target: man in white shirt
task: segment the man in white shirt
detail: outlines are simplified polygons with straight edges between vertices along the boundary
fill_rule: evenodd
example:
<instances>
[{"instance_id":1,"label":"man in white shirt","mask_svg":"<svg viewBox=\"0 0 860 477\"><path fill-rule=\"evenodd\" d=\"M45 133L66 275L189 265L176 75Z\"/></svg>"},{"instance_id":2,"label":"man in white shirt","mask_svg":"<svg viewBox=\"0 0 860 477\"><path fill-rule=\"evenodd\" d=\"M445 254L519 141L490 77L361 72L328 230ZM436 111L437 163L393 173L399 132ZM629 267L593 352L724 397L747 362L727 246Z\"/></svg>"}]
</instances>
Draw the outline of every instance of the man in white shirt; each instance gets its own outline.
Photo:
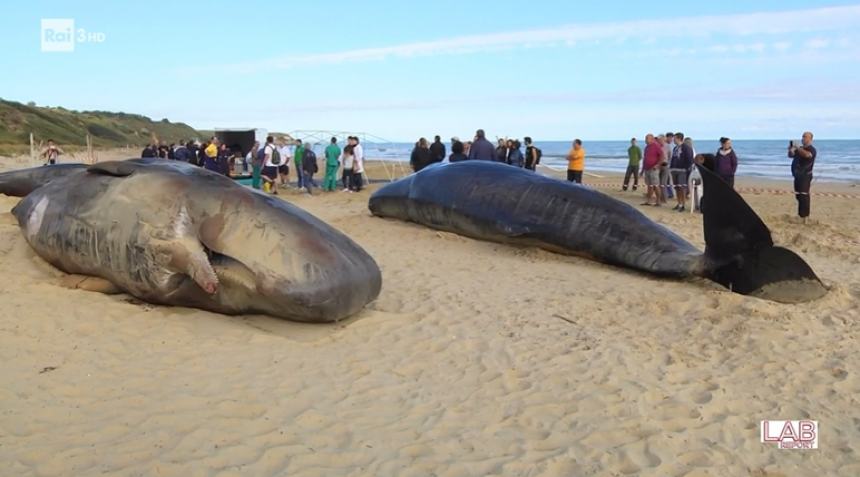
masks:
<instances>
[{"instance_id":1,"label":"man in white shirt","mask_svg":"<svg viewBox=\"0 0 860 477\"><path fill-rule=\"evenodd\" d=\"M262 175L263 180L270 185L272 194L277 195L277 187L278 167L283 162L282 160L276 165L273 160L276 153L280 154L277 150L272 136L268 136L264 148L264 161Z\"/></svg>"},{"instance_id":2,"label":"man in white shirt","mask_svg":"<svg viewBox=\"0 0 860 477\"><path fill-rule=\"evenodd\" d=\"M292 151L292 146L288 145L285 138L280 138L278 150L281 158L281 163L278 167L279 176L281 185L285 186L288 184L289 172L289 165L291 162L293 156Z\"/></svg>"}]
</instances>

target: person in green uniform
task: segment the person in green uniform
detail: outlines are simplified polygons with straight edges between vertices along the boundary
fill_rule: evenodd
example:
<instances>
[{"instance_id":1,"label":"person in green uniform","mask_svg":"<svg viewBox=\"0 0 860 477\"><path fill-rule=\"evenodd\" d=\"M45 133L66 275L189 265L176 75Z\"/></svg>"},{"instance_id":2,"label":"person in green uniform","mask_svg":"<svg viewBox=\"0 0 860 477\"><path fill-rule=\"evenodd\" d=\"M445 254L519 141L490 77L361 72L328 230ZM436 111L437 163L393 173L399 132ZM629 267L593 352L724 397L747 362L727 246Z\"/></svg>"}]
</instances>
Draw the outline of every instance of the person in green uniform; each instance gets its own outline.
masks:
<instances>
[{"instance_id":1,"label":"person in green uniform","mask_svg":"<svg viewBox=\"0 0 860 477\"><path fill-rule=\"evenodd\" d=\"M326 166L323 189L327 191L335 191L337 187L337 173L339 166L339 158L342 150L337 146L337 137L332 137L330 143L325 150Z\"/></svg>"},{"instance_id":2,"label":"person in green uniform","mask_svg":"<svg viewBox=\"0 0 860 477\"><path fill-rule=\"evenodd\" d=\"M642 152L638 145L635 137L631 139L631 145L628 149L628 167L625 174L622 190L627 191L631 175L633 175L634 179L633 191L636 191L638 187L639 173L639 167L642 156Z\"/></svg>"},{"instance_id":3,"label":"person in green uniform","mask_svg":"<svg viewBox=\"0 0 860 477\"><path fill-rule=\"evenodd\" d=\"M297 140L297 145L294 156L294 163L297 176L297 187L301 190L304 186L302 164L302 160L304 155L305 149L303 145L301 139Z\"/></svg>"},{"instance_id":4,"label":"person in green uniform","mask_svg":"<svg viewBox=\"0 0 860 477\"><path fill-rule=\"evenodd\" d=\"M258 158L259 146L259 142L255 142L253 147L249 154L252 167L252 188L259 190L261 187L262 178L261 180L262 163L262 159Z\"/></svg>"}]
</instances>

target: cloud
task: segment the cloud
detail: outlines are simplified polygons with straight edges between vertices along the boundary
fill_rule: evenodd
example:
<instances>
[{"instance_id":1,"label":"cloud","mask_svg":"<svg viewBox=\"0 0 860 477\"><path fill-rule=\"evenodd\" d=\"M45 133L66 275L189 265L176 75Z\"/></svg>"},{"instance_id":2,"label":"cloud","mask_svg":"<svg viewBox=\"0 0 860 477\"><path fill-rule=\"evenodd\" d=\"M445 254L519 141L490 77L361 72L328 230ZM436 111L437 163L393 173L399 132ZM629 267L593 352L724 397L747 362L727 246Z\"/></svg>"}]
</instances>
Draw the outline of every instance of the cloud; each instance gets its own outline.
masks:
<instances>
[{"instance_id":1,"label":"cloud","mask_svg":"<svg viewBox=\"0 0 860 477\"><path fill-rule=\"evenodd\" d=\"M814 38L807 41L804 46L811 49L821 49L826 48L830 45L830 41L826 39L818 38Z\"/></svg>"},{"instance_id":2,"label":"cloud","mask_svg":"<svg viewBox=\"0 0 860 477\"><path fill-rule=\"evenodd\" d=\"M427 56L481 53L527 47L534 48L560 45L595 44L605 40L612 42L622 38L639 37L644 44L662 38L706 38L716 34L722 37L740 37L752 35L774 35L849 30L853 31L860 22L860 5L773 12L761 12L725 15L717 15L572 25L510 32L459 36L435 40L372 48L364 48L313 54L297 54L248 62L236 66L247 70L272 69L284 69L303 66L379 61L395 58L410 58ZM712 47L712 51L762 52L765 47L765 43L739 44ZM811 48L825 48L827 40L817 39L807 43Z\"/></svg>"}]
</instances>

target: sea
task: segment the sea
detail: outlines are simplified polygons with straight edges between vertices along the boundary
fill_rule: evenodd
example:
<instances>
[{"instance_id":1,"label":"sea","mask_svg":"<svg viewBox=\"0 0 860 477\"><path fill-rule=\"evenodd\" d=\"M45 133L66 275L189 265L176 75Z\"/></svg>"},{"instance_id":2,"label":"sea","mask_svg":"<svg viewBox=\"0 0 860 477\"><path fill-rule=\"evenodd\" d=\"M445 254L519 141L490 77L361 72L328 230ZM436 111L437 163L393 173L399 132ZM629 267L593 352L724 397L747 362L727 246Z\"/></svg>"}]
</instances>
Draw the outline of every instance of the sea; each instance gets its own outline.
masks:
<instances>
[{"instance_id":1,"label":"sea","mask_svg":"<svg viewBox=\"0 0 860 477\"><path fill-rule=\"evenodd\" d=\"M739 160L737 175L774 179L791 180L791 159L787 157L788 139L782 140L733 140L733 146ZM860 183L860 140L816 140L814 144L818 152L813 175L819 180ZM627 149L630 145L628 141L586 141L582 144L586 150L586 172L606 171L623 173L627 166ZM408 161L414 145L409 143L380 143L366 142L365 147L367 158L402 161ZM543 150L541 164L564 170L567 164L565 157L571 146L570 141L535 141L535 145ZM693 145L697 153L715 153L719 148L719 140L697 140ZM450 155L450 143L446 143L446 147ZM640 147L644 147L644 141L640 139ZM801 143L798 137L794 142Z\"/></svg>"}]
</instances>

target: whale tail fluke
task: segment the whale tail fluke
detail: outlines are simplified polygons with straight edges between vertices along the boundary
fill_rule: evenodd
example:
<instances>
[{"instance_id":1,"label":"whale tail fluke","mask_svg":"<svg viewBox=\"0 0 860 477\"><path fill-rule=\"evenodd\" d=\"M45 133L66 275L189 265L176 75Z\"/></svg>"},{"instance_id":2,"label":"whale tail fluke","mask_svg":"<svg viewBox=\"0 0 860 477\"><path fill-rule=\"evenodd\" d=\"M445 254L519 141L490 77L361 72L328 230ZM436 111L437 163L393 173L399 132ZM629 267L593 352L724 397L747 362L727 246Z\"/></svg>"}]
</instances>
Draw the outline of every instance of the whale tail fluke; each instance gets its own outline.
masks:
<instances>
[{"instance_id":1,"label":"whale tail fluke","mask_svg":"<svg viewBox=\"0 0 860 477\"><path fill-rule=\"evenodd\" d=\"M705 254L710 265L706 276L735 292L784 303L793 303L814 300L826 294L827 290L808 264L795 253L785 248L774 246L769 230L760 218L735 190L713 172L701 166L697 166L702 174L705 192L703 200L704 232L706 245Z\"/></svg>"}]
</instances>

